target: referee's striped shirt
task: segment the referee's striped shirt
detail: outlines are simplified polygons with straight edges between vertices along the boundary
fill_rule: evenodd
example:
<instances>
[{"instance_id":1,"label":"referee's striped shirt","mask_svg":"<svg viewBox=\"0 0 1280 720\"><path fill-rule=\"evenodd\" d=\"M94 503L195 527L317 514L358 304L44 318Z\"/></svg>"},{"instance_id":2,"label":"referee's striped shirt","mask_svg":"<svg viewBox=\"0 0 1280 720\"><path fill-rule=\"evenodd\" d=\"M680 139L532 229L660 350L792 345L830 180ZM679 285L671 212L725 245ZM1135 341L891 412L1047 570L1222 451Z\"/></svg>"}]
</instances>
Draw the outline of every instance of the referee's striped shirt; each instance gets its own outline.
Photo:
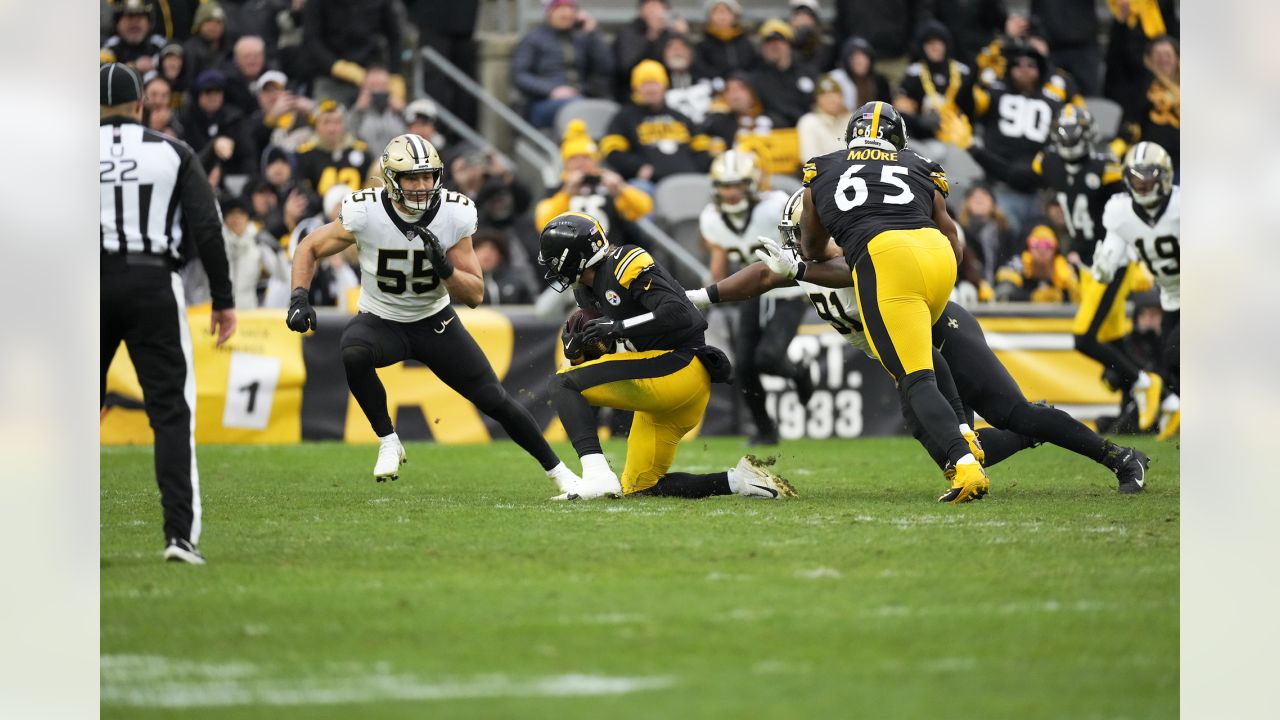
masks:
<instances>
[{"instance_id":1,"label":"referee's striped shirt","mask_svg":"<svg viewBox=\"0 0 1280 720\"><path fill-rule=\"evenodd\" d=\"M193 242L208 275L214 309L233 308L233 297L217 202L199 160L187 144L146 128L129 116L103 117L100 127L100 243L104 272L109 266L162 261L176 269L183 260L183 242Z\"/></svg>"}]
</instances>

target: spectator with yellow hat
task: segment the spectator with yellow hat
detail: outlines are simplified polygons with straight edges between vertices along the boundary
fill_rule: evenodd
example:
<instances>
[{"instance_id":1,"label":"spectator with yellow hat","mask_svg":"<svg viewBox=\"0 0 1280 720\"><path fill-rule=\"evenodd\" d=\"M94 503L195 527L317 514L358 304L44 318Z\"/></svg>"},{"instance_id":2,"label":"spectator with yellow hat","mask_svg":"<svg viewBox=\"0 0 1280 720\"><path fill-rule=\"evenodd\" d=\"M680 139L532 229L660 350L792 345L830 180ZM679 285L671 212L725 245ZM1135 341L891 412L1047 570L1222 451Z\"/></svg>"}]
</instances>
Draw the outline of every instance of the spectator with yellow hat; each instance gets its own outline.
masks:
<instances>
[{"instance_id":1,"label":"spectator with yellow hat","mask_svg":"<svg viewBox=\"0 0 1280 720\"><path fill-rule=\"evenodd\" d=\"M644 60L637 64L631 74L632 102L622 107L611 121L600 143L600 151L605 163L629 180L638 181L637 186L644 188L643 183L655 183L667 176L678 173L706 173L712 160L709 152L711 141L689 118L668 106L664 95L670 84L663 64L653 60Z\"/></svg>"},{"instance_id":2,"label":"spectator with yellow hat","mask_svg":"<svg viewBox=\"0 0 1280 720\"><path fill-rule=\"evenodd\" d=\"M590 138L585 121L573 120L566 129L561 148L563 166L562 184L538 204L535 211L535 226L539 231L552 219L566 211L583 212L596 218L612 242L616 244L633 244L642 237L631 227L632 223L653 211L653 201L647 193L629 184L616 172L600 166L598 145Z\"/></svg>"}]
</instances>

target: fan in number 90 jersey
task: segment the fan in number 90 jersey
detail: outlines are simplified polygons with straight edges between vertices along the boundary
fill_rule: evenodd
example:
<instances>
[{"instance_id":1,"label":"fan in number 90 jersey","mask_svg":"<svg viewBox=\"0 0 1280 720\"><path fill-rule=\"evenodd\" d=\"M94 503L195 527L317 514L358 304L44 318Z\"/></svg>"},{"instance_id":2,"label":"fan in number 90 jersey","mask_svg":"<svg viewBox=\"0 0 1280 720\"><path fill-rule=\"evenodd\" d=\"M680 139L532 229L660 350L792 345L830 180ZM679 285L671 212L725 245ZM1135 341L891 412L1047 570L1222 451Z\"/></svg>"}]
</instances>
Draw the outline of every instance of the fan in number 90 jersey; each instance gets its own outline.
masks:
<instances>
[{"instance_id":1,"label":"fan in number 90 jersey","mask_svg":"<svg viewBox=\"0 0 1280 720\"><path fill-rule=\"evenodd\" d=\"M909 230L937 226L933 219L934 190L939 190L945 195L949 190L945 173L941 166L907 148L899 151L870 147L856 147L813 158L804 168L805 184L811 188L813 202L822 224L841 247L850 266L854 266L874 237L888 230Z\"/></svg>"},{"instance_id":2,"label":"fan in number 90 jersey","mask_svg":"<svg viewBox=\"0 0 1280 720\"><path fill-rule=\"evenodd\" d=\"M476 206L465 196L448 190L442 192L442 200L415 222L406 221L398 214L382 188L357 191L343 200L340 218L341 225L356 238L361 272L361 289L358 306L360 310L397 322L412 322L436 314L450 304L448 291L431 266L424 238L427 232L433 234L446 252L462 240L474 234L477 224Z\"/></svg>"}]
</instances>

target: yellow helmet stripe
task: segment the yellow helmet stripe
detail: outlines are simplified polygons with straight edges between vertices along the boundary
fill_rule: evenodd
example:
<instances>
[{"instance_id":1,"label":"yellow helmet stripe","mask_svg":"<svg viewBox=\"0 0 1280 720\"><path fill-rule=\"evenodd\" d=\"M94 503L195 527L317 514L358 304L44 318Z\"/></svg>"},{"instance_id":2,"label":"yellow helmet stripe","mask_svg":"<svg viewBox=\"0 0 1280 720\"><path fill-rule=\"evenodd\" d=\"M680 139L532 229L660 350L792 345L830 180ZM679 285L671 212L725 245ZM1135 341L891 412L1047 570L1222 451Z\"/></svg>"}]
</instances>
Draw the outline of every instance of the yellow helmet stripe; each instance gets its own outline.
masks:
<instances>
[{"instance_id":1,"label":"yellow helmet stripe","mask_svg":"<svg viewBox=\"0 0 1280 720\"><path fill-rule=\"evenodd\" d=\"M879 125L883 103L882 101L877 101L874 107L872 120L870 129L867 138L874 139L878 138Z\"/></svg>"},{"instance_id":2,"label":"yellow helmet stripe","mask_svg":"<svg viewBox=\"0 0 1280 720\"><path fill-rule=\"evenodd\" d=\"M601 236L604 237L604 231L597 219L590 215L582 212L572 211L567 211L558 217L569 216L577 216L588 220L592 222Z\"/></svg>"}]
</instances>

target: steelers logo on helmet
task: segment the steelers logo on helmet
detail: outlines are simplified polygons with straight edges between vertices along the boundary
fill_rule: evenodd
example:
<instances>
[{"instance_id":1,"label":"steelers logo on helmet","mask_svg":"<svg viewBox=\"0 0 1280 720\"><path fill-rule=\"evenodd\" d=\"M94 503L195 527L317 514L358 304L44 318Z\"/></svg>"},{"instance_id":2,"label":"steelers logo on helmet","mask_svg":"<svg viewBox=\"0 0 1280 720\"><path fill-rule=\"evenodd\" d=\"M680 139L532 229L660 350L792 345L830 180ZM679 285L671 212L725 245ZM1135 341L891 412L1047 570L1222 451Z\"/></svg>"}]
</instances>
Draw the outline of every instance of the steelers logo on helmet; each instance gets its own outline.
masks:
<instances>
[{"instance_id":1,"label":"steelers logo on helmet","mask_svg":"<svg viewBox=\"0 0 1280 720\"><path fill-rule=\"evenodd\" d=\"M444 174L443 163L437 151L431 143L416 134L404 134L391 139L381 156L382 174L388 196L394 201L413 211L425 212L439 203ZM434 181L430 187L424 187L425 183L416 181L429 175ZM413 188L405 189L404 182L410 178Z\"/></svg>"},{"instance_id":2,"label":"steelers logo on helmet","mask_svg":"<svg viewBox=\"0 0 1280 720\"><path fill-rule=\"evenodd\" d=\"M907 142L907 133L904 120L891 104L881 101L874 101L865 104L854 112L846 128L845 139L846 146L850 148L863 146L878 147L888 150L903 150Z\"/></svg>"},{"instance_id":3,"label":"steelers logo on helmet","mask_svg":"<svg viewBox=\"0 0 1280 720\"><path fill-rule=\"evenodd\" d=\"M588 214L579 212L566 212L553 218L540 233L538 263L546 269L544 277L558 293L577 283L586 269L599 263L604 257L608 243L603 230L598 221Z\"/></svg>"}]
</instances>

